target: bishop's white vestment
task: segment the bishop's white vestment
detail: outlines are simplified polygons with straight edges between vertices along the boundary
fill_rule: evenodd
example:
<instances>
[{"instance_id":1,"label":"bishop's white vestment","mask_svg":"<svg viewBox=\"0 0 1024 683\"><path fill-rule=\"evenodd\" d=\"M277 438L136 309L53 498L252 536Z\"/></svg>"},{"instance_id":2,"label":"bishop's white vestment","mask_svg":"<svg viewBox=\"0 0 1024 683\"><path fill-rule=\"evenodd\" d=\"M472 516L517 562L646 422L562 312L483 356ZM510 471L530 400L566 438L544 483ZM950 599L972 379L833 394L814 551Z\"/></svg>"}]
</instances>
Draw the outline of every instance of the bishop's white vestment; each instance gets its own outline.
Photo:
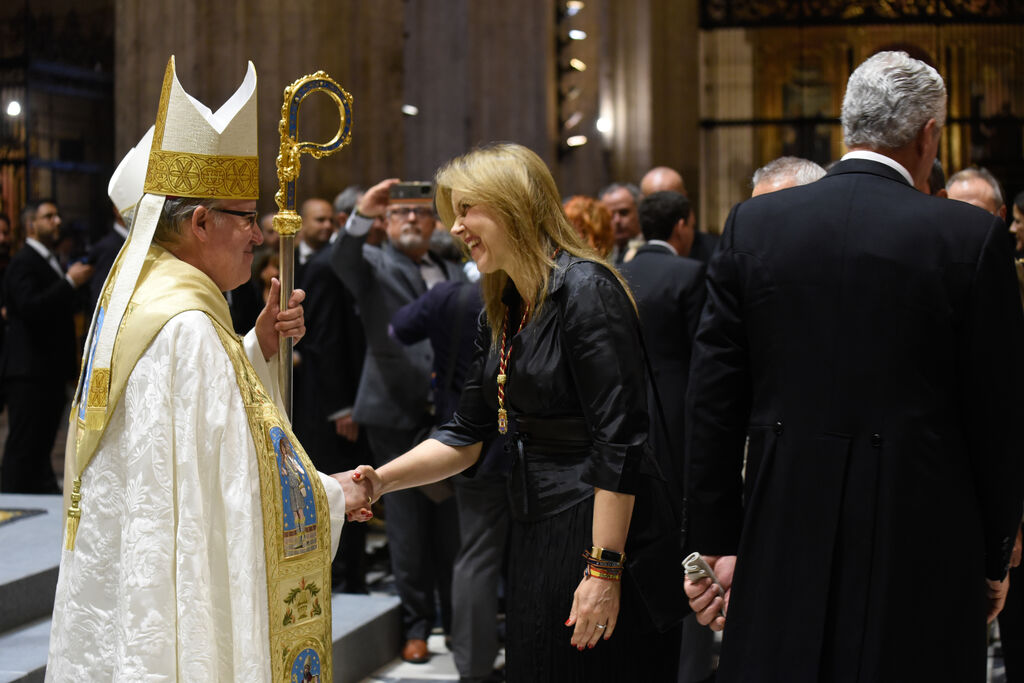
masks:
<instances>
[{"instance_id":1,"label":"bishop's white vestment","mask_svg":"<svg viewBox=\"0 0 1024 683\"><path fill-rule=\"evenodd\" d=\"M330 557L302 551L316 548L316 531L288 530L287 474L278 466L291 429L282 424L260 433L253 419L253 400L244 398L246 383L278 401L276 375L264 359L252 331L241 345L222 330L224 308L217 311L185 310L168 319L133 366L91 458L80 477L80 521L63 554L53 617L46 681L272 681L274 671L298 672L313 657L330 657L302 632L303 622L330 619L329 564L336 549L344 517L344 496L338 483L322 473L315 485L307 479L305 488L325 491L330 511L328 543L321 512L320 549L329 544ZM172 270L190 267L154 246L146 264L163 263ZM262 383L238 376L242 355ZM260 459L273 461L276 448L279 461L261 476ZM283 574L279 566L301 566L301 576ZM267 548L274 547L284 561L268 557ZM227 351L233 342L238 348L234 358Z\"/></svg>"}]
</instances>

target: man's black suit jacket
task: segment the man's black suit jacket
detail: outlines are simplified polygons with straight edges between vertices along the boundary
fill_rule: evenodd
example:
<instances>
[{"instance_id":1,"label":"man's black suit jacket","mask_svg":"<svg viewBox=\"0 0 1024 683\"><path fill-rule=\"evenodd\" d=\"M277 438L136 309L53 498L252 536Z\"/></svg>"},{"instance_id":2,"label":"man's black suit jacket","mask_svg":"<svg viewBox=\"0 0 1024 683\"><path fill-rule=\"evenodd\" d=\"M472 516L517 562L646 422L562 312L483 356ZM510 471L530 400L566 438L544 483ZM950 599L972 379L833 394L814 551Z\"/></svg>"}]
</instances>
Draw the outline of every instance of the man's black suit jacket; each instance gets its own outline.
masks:
<instances>
[{"instance_id":1,"label":"man's black suit jacket","mask_svg":"<svg viewBox=\"0 0 1024 683\"><path fill-rule=\"evenodd\" d=\"M89 298L87 311L90 316L102 293L106 278L117 256L124 244L125 238L112 227L105 236L92 247L89 254L89 261L94 267L94 272L89 283Z\"/></svg>"},{"instance_id":2,"label":"man's black suit jacket","mask_svg":"<svg viewBox=\"0 0 1024 683\"><path fill-rule=\"evenodd\" d=\"M718 681L980 681L985 679L985 577L1002 578L1021 516L1024 475L1021 442L1024 326L1006 229L1001 220L965 203L932 197L914 190L896 170L878 162L852 159L838 163L826 177L812 184L757 197L734 207L708 272L708 297L696 338L687 403L689 546L706 554L738 554ZM750 437L743 481L744 439Z\"/></svg>"},{"instance_id":3,"label":"man's black suit jacket","mask_svg":"<svg viewBox=\"0 0 1024 683\"><path fill-rule=\"evenodd\" d=\"M330 247L325 247L315 254L304 267L302 286L307 295L304 302L306 333L297 346L301 361L295 371L294 426L297 436L318 469L331 472L354 467L367 459L363 438L355 444L336 434L334 423L329 417L344 409L353 408L365 353L365 336L354 298L330 267Z\"/></svg>"},{"instance_id":4,"label":"man's black suit jacket","mask_svg":"<svg viewBox=\"0 0 1024 683\"><path fill-rule=\"evenodd\" d=\"M705 298L705 265L693 259L678 256L666 247L655 244L647 244L639 248L631 261L619 267L630 286L637 304L646 347L651 363L664 418L663 423L651 388L648 405L651 416L650 440L661 463L670 465L680 499L683 494L683 474L682 451L684 442L685 394L688 382L692 344Z\"/></svg>"},{"instance_id":5,"label":"man's black suit jacket","mask_svg":"<svg viewBox=\"0 0 1024 683\"><path fill-rule=\"evenodd\" d=\"M7 334L0 363L3 377L9 379L34 379L61 381L73 379L77 373L75 332L73 318L76 301L75 291L66 278L58 274L38 252L26 243L12 258L4 279L4 298L7 314Z\"/></svg>"}]
</instances>

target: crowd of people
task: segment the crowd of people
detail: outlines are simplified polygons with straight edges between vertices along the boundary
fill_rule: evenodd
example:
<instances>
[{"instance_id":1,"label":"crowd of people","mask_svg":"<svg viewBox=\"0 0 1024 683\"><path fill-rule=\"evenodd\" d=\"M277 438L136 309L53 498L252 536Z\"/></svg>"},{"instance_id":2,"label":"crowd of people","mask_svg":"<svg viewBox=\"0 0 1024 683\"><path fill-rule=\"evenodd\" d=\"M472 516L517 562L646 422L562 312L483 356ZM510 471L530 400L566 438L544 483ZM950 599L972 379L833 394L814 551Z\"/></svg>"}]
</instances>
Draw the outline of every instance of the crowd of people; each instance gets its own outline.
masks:
<instances>
[{"instance_id":1,"label":"crowd of people","mask_svg":"<svg viewBox=\"0 0 1024 683\"><path fill-rule=\"evenodd\" d=\"M945 117L945 85L932 68L901 53L885 52L866 60L850 78L841 114L848 155L824 168L808 160L782 156L753 173L750 199L734 207L720 236L700 230L681 174L663 166L588 196L562 197L541 158L511 142L484 146L447 162L428 186L388 179L302 202L294 268L297 297L290 312L277 310L279 259L271 215L256 219L254 198L215 194L180 207L172 192L146 186L146 197L167 195L152 244L209 276L226 295L227 309L204 302L206 316L247 336L243 352L221 339L240 379L246 353L272 407L277 381L262 368L276 354L276 330L296 338L293 419L269 430L279 456L291 432L301 446L294 470L320 498L295 519L348 513L329 574L334 591L367 593L365 520L383 514L402 618L402 658L428 662L427 636L438 624L447 636L462 681L793 681L982 680L987 620L999 616L1009 681L1020 680L1022 591L1010 587L1019 565L1024 468L1016 438L1024 413L1016 388L1024 381L1024 316L1012 258L1024 256L1024 192L1007 208L999 181L983 168L965 168L945 180L935 153ZM74 312L113 311L124 263L110 270L127 234L122 220L84 262L63 267L53 256L61 222L56 203L30 203L22 217L27 243L4 264L2 373L10 427L1 466L4 492L59 493L49 457L76 368ZM245 271L203 255L226 245L209 226L241 218ZM682 582L683 552L702 552L717 579ZM55 617L73 621L76 594L65 556ZM50 662L80 672L60 654L77 632L56 624ZM87 385L98 340L88 347L76 406L93 409ZM167 323L154 343L166 353L189 328ZM78 555L87 557L97 533L83 520ZM243 646L212 653L222 675ZM955 572L932 558L943 547L956 547ZM98 483L65 467L64 488ZM725 630L719 668L713 669L713 630ZM241 418L234 438L250 428L259 451L260 427ZM506 647L506 671L492 670L501 639ZM143 293L155 277L144 264L135 297ZM249 562L264 562L251 538L243 553ZM129 208L138 221L145 205L139 190ZM0 215L0 250L11 221ZM152 271L171 267L154 251Z\"/></svg>"}]
</instances>

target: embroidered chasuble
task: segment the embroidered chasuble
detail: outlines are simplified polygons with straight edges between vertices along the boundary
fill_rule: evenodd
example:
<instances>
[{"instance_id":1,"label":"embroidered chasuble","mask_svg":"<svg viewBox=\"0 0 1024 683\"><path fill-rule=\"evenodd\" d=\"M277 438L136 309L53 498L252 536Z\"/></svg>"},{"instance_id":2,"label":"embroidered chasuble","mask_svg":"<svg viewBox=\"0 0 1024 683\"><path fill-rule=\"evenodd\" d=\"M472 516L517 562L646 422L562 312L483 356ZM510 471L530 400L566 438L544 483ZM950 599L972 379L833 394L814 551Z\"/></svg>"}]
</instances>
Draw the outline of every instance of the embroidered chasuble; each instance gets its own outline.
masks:
<instances>
[{"instance_id":1,"label":"embroidered chasuble","mask_svg":"<svg viewBox=\"0 0 1024 683\"><path fill-rule=\"evenodd\" d=\"M77 524L68 524L54 608L46 681L274 681L331 680L330 565L344 518L344 497L338 484L312 467L276 402L276 374L263 358L253 331L243 341L233 334L226 300L208 277L158 246L151 246L115 342L109 376L96 376L87 357L82 397L72 410L65 489L79 483ZM109 301L109 286L100 301L101 310ZM93 338L103 325L100 311Z\"/></svg>"}]
</instances>

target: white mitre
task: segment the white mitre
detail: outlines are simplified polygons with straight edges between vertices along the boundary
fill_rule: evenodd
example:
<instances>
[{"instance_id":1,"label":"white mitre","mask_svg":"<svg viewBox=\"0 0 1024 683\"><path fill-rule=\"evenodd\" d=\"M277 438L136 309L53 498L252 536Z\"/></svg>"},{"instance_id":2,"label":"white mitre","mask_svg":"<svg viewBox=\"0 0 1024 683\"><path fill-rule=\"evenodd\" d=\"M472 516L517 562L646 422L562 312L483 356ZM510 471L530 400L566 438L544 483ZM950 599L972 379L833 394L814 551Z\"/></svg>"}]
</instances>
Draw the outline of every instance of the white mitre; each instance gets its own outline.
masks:
<instances>
[{"instance_id":1,"label":"white mitre","mask_svg":"<svg viewBox=\"0 0 1024 683\"><path fill-rule=\"evenodd\" d=\"M108 183L108 195L118 212L124 220L126 226L130 226L132 214L144 194L144 186L155 127L151 126L141 140L132 148L128 152L115 170Z\"/></svg>"},{"instance_id":2,"label":"white mitre","mask_svg":"<svg viewBox=\"0 0 1024 683\"><path fill-rule=\"evenodd\" d=\"M85 353L87 364L75 398L85 423L98 424L107 410L111 360L115 340L155 232L166 197L179 197L242 200L258 199L257 120L256 71L249 61L246 76L236 91L215 113L184 91L176 76L175 59L172 55L166 67L155 125L119 166L108 190L123 189L124 200L111 197L116 203L131 201L131 193L137 192L133 204L137 204L130 234L118 258L119 264L113 283L108 279L96 313ZM138 189L140 169L144 170L142 189Z\"/></svg>"}]
</instances>

